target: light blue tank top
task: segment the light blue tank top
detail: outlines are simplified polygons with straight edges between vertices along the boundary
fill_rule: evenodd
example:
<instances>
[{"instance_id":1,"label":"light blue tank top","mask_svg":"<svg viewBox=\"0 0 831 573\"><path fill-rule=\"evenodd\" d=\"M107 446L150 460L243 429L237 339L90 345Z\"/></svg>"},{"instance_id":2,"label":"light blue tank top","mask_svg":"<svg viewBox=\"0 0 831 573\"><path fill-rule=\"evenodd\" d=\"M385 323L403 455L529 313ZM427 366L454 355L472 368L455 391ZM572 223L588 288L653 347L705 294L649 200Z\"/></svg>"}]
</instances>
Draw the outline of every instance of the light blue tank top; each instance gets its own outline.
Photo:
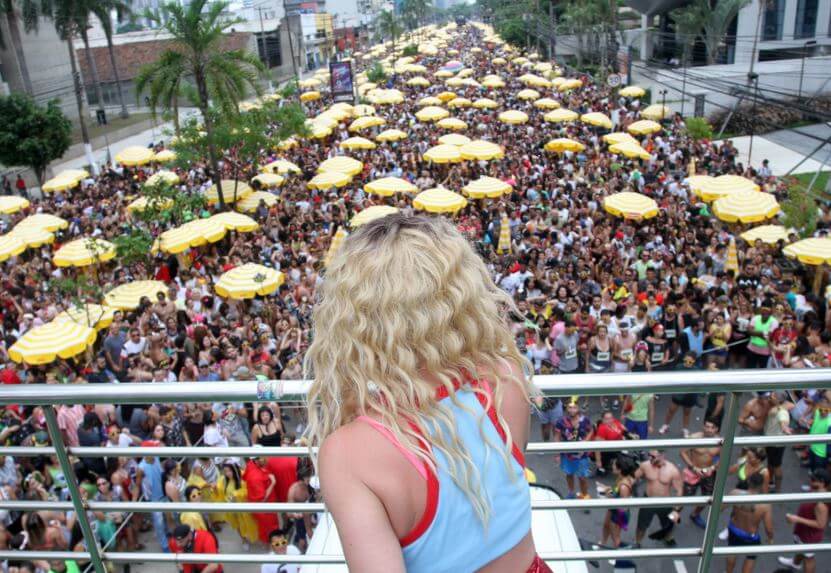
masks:
<instances>
[{"instance_id":1,"label":"light blue tank top","mask_svg":"<svg viewBox=\"0 0 831 573\"><path fill-rule=\"evenodd\" d=\"M527 535L531 527L531 516L529 487L524 475L524 460L521 452L514 446L510 461L512 476L508 473L502 455L481 439L480 427L490 443L499 448L505 441L497 429L494 409L486 413L483 406L484 397L468 389L462 388L456 392L457 400L470 411L455 405L449 397L439 395L441 403L452 411L456 422L455 432L471 457L474 467L479 469L482 495L487 497L490 508L490 518L486 529L477 516L465 493L454 483L448 472L447 458L437 449L433 450L438 472L434 475L428 470L428 486L427 505L423 519L410 534L401 540L407 573L462 573L475 571L511 550ZM392 439L392 435L382 431L387 439Z\"/></svg>"}]
</instances>

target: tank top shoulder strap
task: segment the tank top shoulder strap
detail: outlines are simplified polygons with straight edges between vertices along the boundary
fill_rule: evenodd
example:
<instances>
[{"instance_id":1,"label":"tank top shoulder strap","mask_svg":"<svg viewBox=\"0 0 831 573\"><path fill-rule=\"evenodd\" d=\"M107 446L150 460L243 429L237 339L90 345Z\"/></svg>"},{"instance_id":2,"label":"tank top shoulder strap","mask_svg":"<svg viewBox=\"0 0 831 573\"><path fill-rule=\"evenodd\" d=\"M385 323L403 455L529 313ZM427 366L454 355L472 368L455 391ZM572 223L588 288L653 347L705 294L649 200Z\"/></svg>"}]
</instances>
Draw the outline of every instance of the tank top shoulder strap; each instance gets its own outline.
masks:
<instances>
[{"instance_id":1,"label":"tank top shoulder strap","mask_svg":"<svg viewBox=\"0 0 831 573\"><path fill-rule=\"evenodd\" d=\"M428 479L428 470L423 461L418 458L413 452L405 447L383 423L367 416L362 415L356 419L366 423L377 431L403 454L405 458L409 461L424 479Z\"/></svg>"}]
</instances>

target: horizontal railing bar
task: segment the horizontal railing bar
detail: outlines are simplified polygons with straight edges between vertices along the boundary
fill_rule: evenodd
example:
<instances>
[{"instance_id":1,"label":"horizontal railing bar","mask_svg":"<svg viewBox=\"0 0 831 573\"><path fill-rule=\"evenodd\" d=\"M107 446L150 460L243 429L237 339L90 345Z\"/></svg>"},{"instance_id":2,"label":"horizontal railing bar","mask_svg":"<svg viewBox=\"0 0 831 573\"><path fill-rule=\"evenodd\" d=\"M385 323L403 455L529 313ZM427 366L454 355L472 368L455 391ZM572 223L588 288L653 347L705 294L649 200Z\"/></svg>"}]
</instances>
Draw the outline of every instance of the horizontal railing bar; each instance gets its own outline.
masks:
<instances>
[{"instance_id":1,"label":"horizontal railing bar","mask_svg":"<svg viewBox=\"0 0 831 573\"><path fill-rule=\"evenodd\" d=\"M254 512L260 513L275 512L314 513L326 511L324 503L233 502L105 502L89 501L84 506L91 511L112 512L140 512L144 513L163 512L241 513ZM603 509L625 507L630 508L649 507L700 506L712 504L712 496L687 496L683 497L654 497L573 499L531 501L531 510L539 510ZM831 492L795 492L791 493L732 495L724 496L723 504L728 505L764 503L831 502ZM0 500L0 508L12 511L41 511L54 510L69 511L73 509L71 502Z\"/></svg>"},{"instance_id":2,"label":"horizontal railing bar","mask_svg":"<svg viewBox=\"0 0 831 573\"><path fill-rule=\"evenodd\" d=\"M576 395L593 396L647 393L667 394L788 390L800 388L831 389L831 368L809 369L733 370L716 372L682 371L654 373L612 373L589 376L581 374L569 374L534 376L534 384L547 395L565 397ZM98 385L54 385L34 384L5 387L0 395L0 405L14 404L31 405L54 404L128 404L202 402L247 402L264 401L258 397L258 388L269 388L270 400L278 400L282 397L297 397L307 393L311 381L230 381L206 383L141 383Z\"/></svg>"}]
</instances>

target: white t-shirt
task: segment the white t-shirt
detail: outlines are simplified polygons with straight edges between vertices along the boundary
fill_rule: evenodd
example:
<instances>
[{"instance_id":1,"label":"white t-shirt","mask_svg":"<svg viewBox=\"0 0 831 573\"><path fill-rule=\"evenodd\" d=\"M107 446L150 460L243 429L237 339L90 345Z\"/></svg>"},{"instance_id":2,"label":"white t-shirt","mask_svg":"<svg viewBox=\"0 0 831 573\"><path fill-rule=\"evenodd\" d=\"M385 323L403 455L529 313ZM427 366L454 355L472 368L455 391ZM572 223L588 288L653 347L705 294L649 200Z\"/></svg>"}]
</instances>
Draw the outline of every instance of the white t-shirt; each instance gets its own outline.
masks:
<instances>
[{"instance_id":1,"label":"white t-shirt","mask_svg":"<svg viewBox=\"0 0 831 573\"><path fill-rule=\"evenodd\" d=\"M299 573L300 569L300 565L290 564L274 564L268 563L261 566L261 573ZM300 549L290 543L286 548L286 555L301 555Z\"/></svg>"},{"instance_id":2,"label":"white t-shirt","mask_svg":"<svg viewBox=\"0 0 831 573\"><path fill-rule=\"evenodd\" d=\"M147 345L147 341L145 337L140 337L139 341L136 342L129 338L124 344L124 350L128 356L137 354L141 354L145 349Z\"/></svg>"}]
</instances>

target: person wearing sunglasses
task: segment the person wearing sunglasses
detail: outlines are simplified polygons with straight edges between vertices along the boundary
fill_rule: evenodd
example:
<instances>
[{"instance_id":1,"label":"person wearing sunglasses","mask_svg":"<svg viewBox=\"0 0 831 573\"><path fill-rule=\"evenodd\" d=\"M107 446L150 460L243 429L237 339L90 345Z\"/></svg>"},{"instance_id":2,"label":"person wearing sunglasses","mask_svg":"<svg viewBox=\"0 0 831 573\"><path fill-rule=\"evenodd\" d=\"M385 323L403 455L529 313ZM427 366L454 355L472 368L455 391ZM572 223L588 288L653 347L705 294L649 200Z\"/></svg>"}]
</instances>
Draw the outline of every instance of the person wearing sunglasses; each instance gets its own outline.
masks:
<instances>
[{"instance_id":1,"label":"person wearing sunglasses","mask_svg":"<svg viewBox=\"0 0 831 573\"><path fill-rule=\"evenodd\" d=\"M273 531L269 535L269 544L270 554L275 555L301 555L301 551L294 545L290 543L287 533L283 530L278 529ZM261 573L299 573L300 569L299 565L288 563L266 563L261 566Z\"/></svg>"}]
</instances>

